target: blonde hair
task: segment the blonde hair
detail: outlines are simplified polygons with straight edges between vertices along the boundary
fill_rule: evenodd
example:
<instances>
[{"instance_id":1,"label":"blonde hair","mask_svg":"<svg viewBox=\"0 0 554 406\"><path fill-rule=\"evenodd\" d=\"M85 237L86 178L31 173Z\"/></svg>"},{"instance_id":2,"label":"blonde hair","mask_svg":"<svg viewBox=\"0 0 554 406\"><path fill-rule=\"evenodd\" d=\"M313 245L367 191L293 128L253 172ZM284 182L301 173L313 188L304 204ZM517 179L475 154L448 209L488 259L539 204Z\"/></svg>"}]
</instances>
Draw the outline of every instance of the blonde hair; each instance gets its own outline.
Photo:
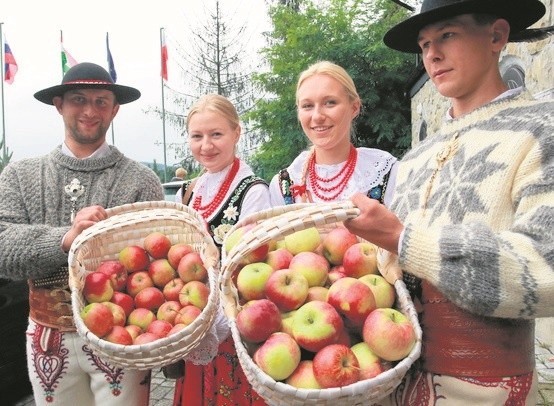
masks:
<instances>
[{"instance_id":1,"label":"blonde hair","mask_svg":"<svg viewBox=\"0 0 554 406\"><path fill-rule=\"evenodd\" d=\"M300 74L297 84L296 91L296 105L298 105L298 91L305 80L315 75L320 74L326 75L331 77L338 81L344 88L351 102L358 100L361 105L361 100L353 80L346 70L340 66L330 61L319 61L310 66Z\"/></svg>"},{"instance_id":2,"label":"blonde hair","mask_svg":"<svg viewBox=\"0 0 554 406\"><path fill-rule=\"evenodd\" d=\"M188 130L190 119L194 114L206 111L210 111L219 114L227 119L232 129L236 129L240 124L239 116L234 105L224 96L216 94L207 94L200 97L191 107L187 116L186 123L186 129Z\"/></svg>"},{"instance_id":3,"label":"blonde hair","mask_svg":"<svg viewBox=\"0 0 554 406\"><path fill-rule=\"evenodd\" d=\"M187 170L181 167L178 167L175 172L175 176L184 179L187 175Z\"/></svg>"}]
</instances>

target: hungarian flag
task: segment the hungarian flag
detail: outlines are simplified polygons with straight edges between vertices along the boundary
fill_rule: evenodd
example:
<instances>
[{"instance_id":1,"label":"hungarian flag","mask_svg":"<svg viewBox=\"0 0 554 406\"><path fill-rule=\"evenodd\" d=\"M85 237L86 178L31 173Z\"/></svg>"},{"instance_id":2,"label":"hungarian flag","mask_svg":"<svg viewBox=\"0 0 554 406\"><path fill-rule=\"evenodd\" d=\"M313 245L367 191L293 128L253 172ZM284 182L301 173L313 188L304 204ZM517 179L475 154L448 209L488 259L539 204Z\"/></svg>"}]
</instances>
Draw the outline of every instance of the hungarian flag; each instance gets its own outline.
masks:
<instances>
[{"instance_id":1,"label":"hungarian flag","mask_svg":"<svg viewBox=\"0 0 554 406\"><path fill-rule=\"evenodd\" d=\"M77 62L69 53L64 47L63 42L63 34L61 32L61 55L62 71L64 75L69 69L77 64Z\"/></svg>"},{"instance_id":2,"label":"hungarian flag","mask_svg":"<svg viewBox=\"0 0 554 406\"><path fill-rule=\"evenodd\" d=\"M161 41L161 75L163 79L167 81L168 79L168 75L167 64L168 56L167 47L165 39L165 32L166 31L162 30Z\"/></svg>"},{"instance_id":3,"label":"hungarian flag","mask_svg":"<svg viewBox=\"0 0 554 406\"><path fill-rule=\"evenodd\" d=\"M8 84L12 84L14 80L15 75L18 70L18 66L16 61L7 42L5 40L4 45L4 79Z\"/></svg>"},{"instance_id":4,"label":"hungarian flag","mask_svg":"<svg viewBox=\"0 0 554 406\"><path fill-rule=\"evenodd\" d=\"M114 62L112 56L109 46L109 37L107 32L106 34L106 38L107 58L109 70L110 75L115 84L117 78L117 74L114 66Z\"/></svg>"}]
</instances>

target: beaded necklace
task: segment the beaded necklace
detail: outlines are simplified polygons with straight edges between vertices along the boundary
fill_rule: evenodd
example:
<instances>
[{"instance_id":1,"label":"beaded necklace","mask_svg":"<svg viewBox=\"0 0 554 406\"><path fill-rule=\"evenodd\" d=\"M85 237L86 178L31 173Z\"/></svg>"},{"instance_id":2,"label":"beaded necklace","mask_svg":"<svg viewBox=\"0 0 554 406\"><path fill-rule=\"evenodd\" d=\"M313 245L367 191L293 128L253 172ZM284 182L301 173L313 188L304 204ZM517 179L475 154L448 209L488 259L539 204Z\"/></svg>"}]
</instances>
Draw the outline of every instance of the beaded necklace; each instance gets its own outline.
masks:
<instances>
[{"instance_id":1,"label":"beaded necklace","mask_svg":"<svg viewBox=\"0 0 554 406\"><path fill-rule=\"evenodd\" d=\"M202 196L198 195L195 198L192 205L193 209L199 212L202 216L205 219L209 218L220 205L229 190L231 184L238 172L240 165L240 160L235 156L232 166L222 184L219 190L213 200L204 206L202 206Z\"/></svg>"},{"instance_id":2,"label":"beaded necklace","mask_svg":"<svg viewBox=\"0 0 554 406\"><path fill-rule=\"evenodd\" d=\"M303 201L307 198L311 201L308 192L305 187L306 181L305 177L307 172L313 193L320 199L324 201L333 201L343 192L353 174L357 160L357 150L351 144L349 155L347 160L339 172L335 175L329 178L324 178L319 176L316 171L315 164L315 149L309 158L307 166L302 180L303 184L298 186L297 189L293 191L293 195L303 195ZM326 184L336 181L335 186L327 186ZM330 195L323 195L331 192L335 192Z\"/></svg>"}]
</instances>

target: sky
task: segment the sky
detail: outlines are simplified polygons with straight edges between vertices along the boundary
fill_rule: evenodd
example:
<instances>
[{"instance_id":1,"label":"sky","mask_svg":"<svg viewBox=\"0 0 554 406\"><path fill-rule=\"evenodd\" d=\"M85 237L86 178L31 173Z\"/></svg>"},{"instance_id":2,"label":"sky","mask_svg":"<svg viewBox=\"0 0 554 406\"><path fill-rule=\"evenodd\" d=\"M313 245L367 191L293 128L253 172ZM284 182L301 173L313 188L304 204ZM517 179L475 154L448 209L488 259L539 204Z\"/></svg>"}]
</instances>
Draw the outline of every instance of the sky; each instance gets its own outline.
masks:
<instances>
[{"instance_id":1,"label":"sky","mask_svg":"<svg viewBox=\"0 0 554 406\"><path fill-rule=\"evenodd\" d=\"M211 0L160 0L152 2L140 2L125 0L98 0L87 2L60 0L20 0L3 2L0 12L3 36L9 45L18 65L18 71L12 84L4 83L4 119L6 146L13 153L12 161L46 154L63 141L63 121L55 107L41 103L32 96L36 91L62 83L60 31L63 31L63 47L79 62L94 62L107 69L106 33L109 33L110 50L114 61L118 84L135 87L143 93L139 100L121 106L113 124L113 140L111 129L107 135L108 143L113 144L129 157L139 161L164 163L164 139L163 120L155 114L145 111L162 108L162 89L160 71L160 27L165 29L168 48L168 85L180 89L178 66L172 59L178 46L186 47L185 26L194 24L206 15L201 5ZM234 16L232 24L248 24L250 43L253 48L263 45L262 31L267 30L265 0L220 0L222 9ZM168 166L174 166L179 160L168 146L185 142L179 129L173 128L166 120L165 129L166 161Z\"/></svg>"}]
</instances>

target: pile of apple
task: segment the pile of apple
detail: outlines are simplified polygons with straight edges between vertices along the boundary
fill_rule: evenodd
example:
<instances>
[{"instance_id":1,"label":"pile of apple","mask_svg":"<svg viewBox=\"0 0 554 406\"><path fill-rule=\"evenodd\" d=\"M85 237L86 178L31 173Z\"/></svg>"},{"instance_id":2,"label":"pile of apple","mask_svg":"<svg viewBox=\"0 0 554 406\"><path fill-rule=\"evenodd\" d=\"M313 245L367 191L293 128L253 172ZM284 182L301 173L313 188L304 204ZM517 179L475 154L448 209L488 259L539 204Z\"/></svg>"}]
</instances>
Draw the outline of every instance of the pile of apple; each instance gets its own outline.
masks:
<instances>
[{"instance_id":1,"label":"pile of apple","mask_svg":"<svg viewBox=\"0 0 554 406\"><path fill-rule=\"evenodd\" d=\"M168 236L160 232L152 232L144 238L142 245L128 245L119 252L118 259L102 261L94 271L87 274L84 280L82 293L86 303L80 313L81 320L91 332L104 340L123 345L132 345L148 343L178 332L193 322L207 305L210 292L208 278L208 272L199 254L191 245L183 243L172 244Z\"/></svg>"},{"instance_id":2,"label":"pile of apple","mask_svg":"<svg viewBox=\"0 0 554 406\"><path fill-rule=\"evenodd\" d=\"M408 356L416 341L414 326L404 314L395 308L396 290L379 273L376 263L376 247L371 243L359 240L341 225L324 234L314 227L293 233L280 240L263 245L250 252L236 269L232 279L237 289L240 307L236 316L236 326L250 355L259 368L274 379L299 388L320 389L343 386L374 377L393 366L398 361ZM252 225L246 225L234 231L225 241L225 250L229 251Z\"/></svg>"}]
</instances>

